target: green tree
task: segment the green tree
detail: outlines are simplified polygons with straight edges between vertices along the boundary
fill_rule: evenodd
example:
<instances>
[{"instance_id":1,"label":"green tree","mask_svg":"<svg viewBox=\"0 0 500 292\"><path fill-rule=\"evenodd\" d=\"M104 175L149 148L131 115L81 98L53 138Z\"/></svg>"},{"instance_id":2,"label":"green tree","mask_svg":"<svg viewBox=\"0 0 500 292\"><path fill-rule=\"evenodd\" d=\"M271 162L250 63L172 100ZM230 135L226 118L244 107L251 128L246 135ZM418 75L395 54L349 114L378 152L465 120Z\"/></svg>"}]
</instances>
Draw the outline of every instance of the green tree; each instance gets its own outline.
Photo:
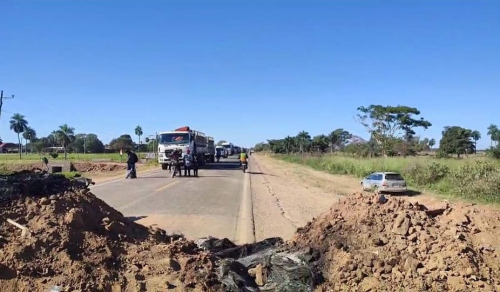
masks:
<instances>
[{"instance_id":1,"label":"green tree","mask_svg":"<svg viewBox=\"0 0 500 292\"><path fill-rule=\"evenodd\" d=\"M75 139L71 144L69 148L74 152L83 153L103 153L105 147L101 140L98 139L97 135L91 133L89 134L76 134Z\"/></svg>"},{"instance_id":2,"label":"green tree","mask_svg":"<svg viewBox=\"0 0 500 292\"><path fill-rule=\"evenodd\" d=\"M111 149L116 151L123 150L123 151L128 150L133 150L134 148L134 143L130 135L126 134L124 134L117 138L112 140L109 145Z\"/></svg>"},{"instance_id":3,"label":"green tree","mask_svg":"<svg viewBox=\"0 0 500 292\"><path fill-rule=\"evenodd\" d=\"M46 147L45 143L42 139L38 139L37 141L31 142L31 144L36 152L40 155L45 147Z\"/></svg>"},{"instance_id":4,"label":"green tree","mask_svg":"<svg viewBox=\"0 0 500 292\"><path fill-rule=\"evenodd\" d=\"M143 134L143 131L141 126L139 124L137 127L136 125L135 132L136 136L138 136L138 145L142 144L141 143L140 138Z\"/></svg>"},{"instance_id":5,"label":"green tree","mask_svg":"<svg viewBox=\"0 0 500 292\"><path fill-rule=\"evenodd\" d=\"M308 132L304 131L301 131L296 137L301 154L302 153L307 150L310 145L311 141L311 137Z\"/></svg>"},{"instance_id":6,"label":"green tree","mask_svg":"<svg viewBox=\"0 0 500 292\"><path fill-rule=\"evenodd\" d=\"M27 127L25 131L23 133L23 137L26 141L26 153L28 148L28 142L27 142L29 139L30 144L34 143L33 142L36 138L36 132L33 128L29 127ZM33 145L31 145L31 153L32 151L33 153Z\"/></svg>"},{"instance_id":7,"label":"green tree","mask_svg":"<svg viewBox=\"0 0 500 292\"><path fill-rule=\"evenodd\" d=\"M446 127L442 133L442 137L440 141L440 151L444 153L451 154L456 154L459 158L461 154L465 154L474 152L474 143L472 140L472 131L458 126L454 126L452 127Z\"/></svg>"},{"instance_id":8,"label":"green tree","mask_svg":"<svg viewBox=\"0 0 500 292\"><path fill-rule=\"evenodd\" d=\"M479 131L475 130L471 132L471 136L474 141L474 148L476 155L477 153L477 141L481 139L481 135Z\"/></svg>"},{"instance_id":9,"label":"green tree","mask_svg":"<svg viewBox=\"0 0 500 292\"><path fill-rule=\"evenodd\" d=\"M265 143L257 143L254 147L255 152L268 151L270 150L269 144Z\"/></svg>"},{"instance_id":10,"label":"green tree","mask_svg":"<svg viewBox=\"0 0 500 292\"><path fill-rule=\"evenodd\" d=\"M293 137L287 136L283 141L283 145L286 153L290 153L298 151L297 150L297 140Z\"/></svg>"},{"instance_id":11,"label":"green tree","mask_svg":"<svg viewBox=\"0 0 500 292\"><path fill-rule=\"evenodd\" d=\"M387 156L388 152L393 148L395 139L403 137L408 141L415 135L414 128L421 127L426 129L432 125L431 123L421 118L419 119L414 117L420 115L420 111L418 109L406 106L391 106L371 105L367 107L362 106L358 108L359 114L357 115L358 121L362 124L381 147L383 156Z\"/></svg>"},{"instance_id":12,"label":"green tree","mask_svg":"<svg viewBox=\"0 0 500 292\"><path fill-rule=\"evenodd\" d=\"M490 136L491 146L492 147L493 147L493 143L494 141L497 142L500 140L500 132L497 126L493 124L492 124L487 128L488 130L487 134Z\"/></svg>"},{"instance_id":13,"label":"green tree","mask_svg":"<svg viewBox=\"0 0 500 292\"><path fill-rule=\"evenodd\" d=\"M437 144L436 143L435 138L434 140L433 138L429 140L428 144L431 150L432 150L433 146Z\"/></svg>"},{"instance_id":14,"label":"green tree","mask_svg":"<svg viewBox=\"0 0 500 292\"><path fill-rule=\"evenodd\" d=\"M74 128L67 125L68 124L64 124L59 127L59 128L55 133L56 138L57 140L64 149L64 152L65 160L67 160L67 149L71 142L72 143L75 139L74 133L75 129Z\"/></svg>"},{"instance_id":15,"label":"green tree","mask_svg":"<svg viewBox=\"0 0 500 292\"><path fill-rule=\"evenodd\" d=\"M22 154L21 133L23 133L28 127L28 123L26 119L25 120L25 116L18 113L16 113L11 117L10 124L10 129L14 131L17 135L18 137L19 155L19 159L22 159Z\"/></svg>"},{"instance_id":16,"label":"green tree","mask_svg":"<svg viewBox=\"0 0 500 292\"><path fill-rule=\"evenodd\" d=\"M329 138L325 135L316 135L312 140L311 145L314 150L322 153L327 151L329 147L329 142L330 144Z\"/></svg>"},{"instance_id":17,"label":"green tree","mask_svg":"<svg viewBox=\"0 0 500 292\"><path fill-rule=\"evenodd\" d=\"M333 153L335 148L340 149L342 149L345 145L347 141L347 140L351 139L352 135L347 131L341 128L340 128L331 132L328 136L329 143L330 147L330 151Z\"/></svg>"}]
</instances>

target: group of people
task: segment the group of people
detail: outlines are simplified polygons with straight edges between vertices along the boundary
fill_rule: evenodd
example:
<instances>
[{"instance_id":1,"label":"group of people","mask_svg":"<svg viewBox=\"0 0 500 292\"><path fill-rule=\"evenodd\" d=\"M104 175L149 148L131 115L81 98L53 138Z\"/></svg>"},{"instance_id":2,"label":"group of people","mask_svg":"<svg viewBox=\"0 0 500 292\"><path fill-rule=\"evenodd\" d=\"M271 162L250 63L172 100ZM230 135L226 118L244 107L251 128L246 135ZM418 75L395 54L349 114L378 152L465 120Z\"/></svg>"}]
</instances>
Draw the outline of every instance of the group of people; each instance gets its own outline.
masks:
<instances>
[{"instance_id":1,"label":"group of people","mask_svg":"<svg viewBox=\"0 0 500 292\"><path fill-rule=\"evenodd\" d=\"M198 177L198 160L196 156L192 154L190 150L188 149L185 155L182 158L182 154L181 150L176 150L172 153L170 157L172 162L169 166L169 171L178 171L181 177L181 167L184 167L184 176L191 176L191 170L193 170L193 175ZM174 167L174 169L171 168Z\"/></svg>"},{"instance_id":2,"label":"group of people","mask_svg":"<svg viewBox=\"0 0 500 292\"><path fill-rule=\"evenodd\" d=\"M190 150L187 150L186 155L182 156L182 150L176 150L172 152L171 157L172 162L169 166L169 171L177 171L180 173L177 175L181 176L181 168L184 167L184 176L191 176L191 170L193 170L193 175L198 177L198 163L196 155L191 154ZM135 178L137 177L135 164L138 162L138 156L133 152L127 149L126 154L128 155L127 164L127 172L126 179L131 178ZM248 156L246 151L242 151L239 156L240 167L243 162L248 163ZM219 150L216 154L217 161L220 157L221 154ZM174 167L174 169L171 168Z\"/></svg>"}]
</instances>

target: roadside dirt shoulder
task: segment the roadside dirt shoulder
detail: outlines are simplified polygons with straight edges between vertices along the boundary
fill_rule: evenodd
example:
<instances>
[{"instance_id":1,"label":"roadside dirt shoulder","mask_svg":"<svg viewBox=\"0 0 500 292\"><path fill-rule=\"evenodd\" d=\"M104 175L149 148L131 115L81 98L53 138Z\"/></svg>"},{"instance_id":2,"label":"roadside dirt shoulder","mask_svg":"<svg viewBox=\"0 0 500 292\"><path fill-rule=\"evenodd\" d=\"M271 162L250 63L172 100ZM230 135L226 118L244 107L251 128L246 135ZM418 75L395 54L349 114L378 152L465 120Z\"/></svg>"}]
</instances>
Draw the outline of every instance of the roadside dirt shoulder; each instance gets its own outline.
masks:
<instances>
[{"instance_id":1,"label":"roadside dirt shoulder","mask_svg":"<svg viewBox=\"0 0 500 292\"><path fill-rule=\"evenodd\" d=\"M292 165L284 164L263 155L252 155L250 163L251 184L254 214L255 234L257 241L270 237L279 236L286 240L292 237L298 227L301 227L318 215L326 211L342 197L339 193L332 189L330 190L318 187L312 183L305 183L306 177L300 173L297 168Z\"/></svg>"}]
</instances>

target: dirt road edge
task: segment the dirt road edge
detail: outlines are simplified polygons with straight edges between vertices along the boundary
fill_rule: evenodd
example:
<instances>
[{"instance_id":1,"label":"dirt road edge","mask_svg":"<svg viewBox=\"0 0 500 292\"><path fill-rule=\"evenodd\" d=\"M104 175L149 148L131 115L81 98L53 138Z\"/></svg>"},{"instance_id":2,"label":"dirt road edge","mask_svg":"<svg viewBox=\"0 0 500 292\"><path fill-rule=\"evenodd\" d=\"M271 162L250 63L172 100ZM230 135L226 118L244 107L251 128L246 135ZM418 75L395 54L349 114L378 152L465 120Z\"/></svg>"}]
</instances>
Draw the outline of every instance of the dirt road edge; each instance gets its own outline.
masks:
<instances>
[{"instance_id":1,"label":"dirt road edge","mask_svg":"<svg viewBox=\"0 0 500 292\"><path fill-rule=\"evenodd\" d=\"M255 243L255 230L254 226L253 205L251 189L251 173L244 173L243 183L242 198L241 202L236 229L235 240L236 244Z\"/></svg>"}]
</instances>

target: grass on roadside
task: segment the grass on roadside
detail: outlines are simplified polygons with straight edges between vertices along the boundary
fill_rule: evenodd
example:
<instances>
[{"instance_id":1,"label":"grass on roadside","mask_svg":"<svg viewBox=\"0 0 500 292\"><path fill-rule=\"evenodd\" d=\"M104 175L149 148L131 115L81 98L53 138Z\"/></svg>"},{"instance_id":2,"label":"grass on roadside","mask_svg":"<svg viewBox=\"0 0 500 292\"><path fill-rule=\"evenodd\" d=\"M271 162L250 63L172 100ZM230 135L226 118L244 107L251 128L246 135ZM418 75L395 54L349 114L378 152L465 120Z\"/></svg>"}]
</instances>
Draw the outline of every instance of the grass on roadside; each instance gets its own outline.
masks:
<instances>
[{"instance_id":1,"label":"grass on roadside","mask_svg":"<svg viewBox=\"0 0 500 292\"><path fill-rule=\"evenodd\" d=\"M333 174L350 175L362 178L373 172L380 171L389 171L401 173L412 188L432 190L440 194L475 202L500 204L500 163L494 160L484 159L441 159L418 157L399 158L401 157L381 158L361 159L331 155L316 156L286 155L276 155L275 157L282 160L308 166L314 169L327 172Z\"/></svg>"}]
</instances>

